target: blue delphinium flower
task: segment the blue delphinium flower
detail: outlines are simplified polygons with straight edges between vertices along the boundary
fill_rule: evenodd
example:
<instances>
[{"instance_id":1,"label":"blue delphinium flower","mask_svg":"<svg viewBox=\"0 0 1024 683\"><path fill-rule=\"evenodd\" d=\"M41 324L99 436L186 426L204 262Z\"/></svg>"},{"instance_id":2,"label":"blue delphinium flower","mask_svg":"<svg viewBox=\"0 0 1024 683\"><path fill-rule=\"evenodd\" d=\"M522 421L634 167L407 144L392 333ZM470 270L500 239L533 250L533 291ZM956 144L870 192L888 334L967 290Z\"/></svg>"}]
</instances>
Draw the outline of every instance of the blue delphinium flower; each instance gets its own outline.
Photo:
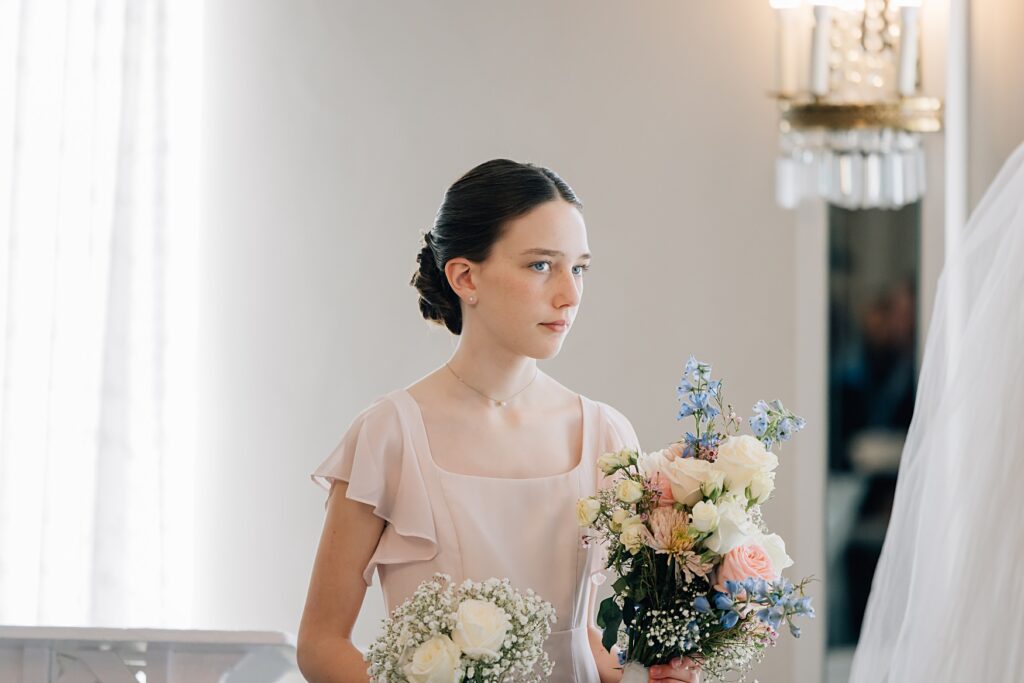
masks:
<instances>
[{"instance_id":1,"label":"blue delphinium flower","mask_svg":"<svg viewBox=\"0 0 1024 683\"><path fill-rule=\"evenodd\" d=\"M793 421L785 417L779 424L777 428L777 436L782 441L786 441L790 439L793 433L794 425Z\"/></svg>"},{"instance_id":2,"label":"blue delphinium flower","mask_svg":"<svg viewBox=\"0 0 1024 683\"><path fill-rule=\"evenodd\" d=\"M759 413L749 418L749 422L756 436L760 438L764 436L768 427L768 419L766 414L762 413Z\"/></svg>"},{"instance_id":3,"label":"blue delphinium flower","mask_svg":"<svg viewBox=\"0 0 1024 683\"><path fill-rule=\"evenodd\" d=\"M677 398L680 398L692 391L694 387L686 377L684 377L677 388Z\"/></svg>"},{"instance_id":4,"label":"blue delphinium flower","mask_svg":"<svg viewBox=\"0 0 1024 683\"><path fill-rule=\"evenodd\" d=\"M714 596L714 604L717 609L722 610L728 610L733 608L733 601L731 597L724 593L716 592Z\"/></svg>"},{"instance_id":5,"label":"blue delphinium flower","mask_svg":"<svg viewBox=\"0 0 1024 683\"><path fill-rule=\"evenodd\" d=\"M700 595L695 598L693 602L693 606L698 612L703 613L709 613L711 610L711 606L706 596Z\"/></svg>"},{"instance_id":6,"label":"blue delphinium flower","mask_svg":"<svg viewBox=\"0 0 1024 683\"><path fill-rule=\"evenodd\" d=\"M739 619L739 614L734 611L727 611L722 614L720 618L720 622L723 628L730 629L736 625Z\"/></svg>"},{"instance_id":7,"label":"blue delphinium flower","mask_svg":"<svg viewBox=\"0 0 1024 683\"><path fill-rule=\"evenodd\" d=\"M693 405L684 402L681 406L678 415L677 419L682 419L689 416L694 414L696 410Z\"/></svg>"},{"instance_id":8,"label":"blue delphinium flower","mask_svg":"<svg viewBox=\"0 0 1024 683\"><path fill-rule=\"evenodd\" d=\"M709 394L705 391L700 391L693 394L691 398L695 407L702 410L708 406Z\"/></svg>"}]
</instances>

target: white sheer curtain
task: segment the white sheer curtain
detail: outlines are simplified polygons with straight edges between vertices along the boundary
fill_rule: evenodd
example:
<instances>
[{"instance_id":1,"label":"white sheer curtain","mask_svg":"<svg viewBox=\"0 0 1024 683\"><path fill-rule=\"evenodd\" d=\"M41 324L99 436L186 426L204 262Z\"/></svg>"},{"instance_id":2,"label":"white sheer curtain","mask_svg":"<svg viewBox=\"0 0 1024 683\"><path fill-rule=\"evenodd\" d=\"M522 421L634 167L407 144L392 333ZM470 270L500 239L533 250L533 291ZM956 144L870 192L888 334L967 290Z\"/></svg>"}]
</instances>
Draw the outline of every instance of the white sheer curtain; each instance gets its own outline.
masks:
<instances>
[{"instance_id":1,"label":"white sheer curtain","mask_svg":"<svg viewBox=\"0 0 1024 683\"><path fill-rule=\"evenodd\" d=\"M195 243L198 209L198 128L202 44L201 13L197 0L0 0L0 623L26 625L185 626L190 618L192 554L192 380Z\"/></svg>"},{"instance_id":2,"label":"white sheer curtain","mask_svg":"<svg viewBox=\"0 0 1024 683\"><path fill-rule=\"evenodd\" d=\"M893 511L873 583L851 673L850 683L914 683L958 681L1014 682L1024 680L1024 578L1020 569L1024 564L1024 498L1019 490L1024 477L1024 306L1024 142L1011 155L971 215L958 248L948 255L940 278L919 381L914 413L901 459Z\"/></svg>"}]
</instances>

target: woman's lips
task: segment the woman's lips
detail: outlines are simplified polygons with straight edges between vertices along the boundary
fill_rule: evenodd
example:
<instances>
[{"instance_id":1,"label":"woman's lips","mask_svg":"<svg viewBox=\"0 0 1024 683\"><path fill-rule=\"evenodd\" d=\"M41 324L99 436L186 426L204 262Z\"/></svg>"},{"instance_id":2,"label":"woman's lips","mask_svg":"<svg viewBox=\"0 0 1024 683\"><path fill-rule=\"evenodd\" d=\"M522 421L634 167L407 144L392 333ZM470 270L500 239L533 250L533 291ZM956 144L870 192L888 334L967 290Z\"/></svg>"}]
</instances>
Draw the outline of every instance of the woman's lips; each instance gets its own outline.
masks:
<instances>
[{"instance_id":1,"label":"woman's lips","mask_svg":"<svg viewBox=\"0 0 1024 683\"><path fill-rule=\"evenodd\" d=\"M567 323L542 323L542 327L543 326L553 331L558 332L562 332L566 331L569 327Z\"/></svg>"}]
</instances>

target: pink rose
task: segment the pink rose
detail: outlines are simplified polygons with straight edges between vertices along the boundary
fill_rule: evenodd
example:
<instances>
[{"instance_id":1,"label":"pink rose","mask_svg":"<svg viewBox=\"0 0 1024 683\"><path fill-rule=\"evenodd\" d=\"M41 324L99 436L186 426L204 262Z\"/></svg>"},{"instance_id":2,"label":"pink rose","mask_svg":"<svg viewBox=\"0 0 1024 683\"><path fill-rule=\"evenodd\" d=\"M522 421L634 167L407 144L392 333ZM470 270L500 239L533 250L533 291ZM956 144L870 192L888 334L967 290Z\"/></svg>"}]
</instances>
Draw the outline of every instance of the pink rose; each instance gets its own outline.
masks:
<instances>
[{"instance_id":1,"label":"pink rose","mask_svg":"<svg viewBox=\"0 0 1024 683\"><path fill-rule=\"evenodd\" d=\"M749 577L774 581L778 576L770 559L760 544L749 543L730 550L724 557L718 569L717 582L714 587L717 591L726 592L725 581L730 580L738 583ZM745 597L745 592L741 590L740 597Z\"/></svg>"},{"instance_id":2,"label":"pink rose","mask_svg":"<svg viewBox=\"0 0 1024 683\"><path fill-rule=\"evenodd\" d=\"M666 459L670 461L683 456L684 450L683 444L679 443L673 443L663 450Z\"/></svg>"},{"instance_id":3,"label":"pink rose","mask_svg":"<svg viewBox=\"0 0 1024 683\"><path fill-rule=\"evenodd\" d=\"M658 506L663 507L672 506L675 502L671 490L671 483L664 473L658 472L651 480L653 488L659 493Z\"/></svg>"}]
</instances>

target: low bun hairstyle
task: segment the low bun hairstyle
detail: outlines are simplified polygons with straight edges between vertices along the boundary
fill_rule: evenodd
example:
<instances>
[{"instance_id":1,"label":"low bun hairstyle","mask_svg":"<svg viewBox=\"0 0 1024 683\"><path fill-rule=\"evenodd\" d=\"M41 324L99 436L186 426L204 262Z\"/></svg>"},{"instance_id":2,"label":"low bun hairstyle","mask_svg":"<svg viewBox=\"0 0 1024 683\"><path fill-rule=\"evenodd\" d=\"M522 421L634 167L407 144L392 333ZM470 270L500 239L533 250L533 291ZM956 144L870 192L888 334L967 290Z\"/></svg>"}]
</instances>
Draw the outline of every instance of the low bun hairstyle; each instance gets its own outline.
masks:
<instances>
[{"instance_id":1,"label":"low bun hairstyle","mask_svg":"<svg viewBox=\"0 0 1024 683\"><path fill-rule=\"evenodd\" d=\"M540 204L557 199L565 200L582 211L583 206L570 186L555 173L544 167L502 159L494 159L476 166L461 177L446 191L432 228L424 236L424 244L417 258L419 265L409 283L419 291L419 307L424 319L444 326L458 336L462 330L462 312L460 299L451 287L443 268L451 258L462 257L478 263L486 260L493 246L501 237L508 222L527 213Z\"/></svg>"}]
</instances>

